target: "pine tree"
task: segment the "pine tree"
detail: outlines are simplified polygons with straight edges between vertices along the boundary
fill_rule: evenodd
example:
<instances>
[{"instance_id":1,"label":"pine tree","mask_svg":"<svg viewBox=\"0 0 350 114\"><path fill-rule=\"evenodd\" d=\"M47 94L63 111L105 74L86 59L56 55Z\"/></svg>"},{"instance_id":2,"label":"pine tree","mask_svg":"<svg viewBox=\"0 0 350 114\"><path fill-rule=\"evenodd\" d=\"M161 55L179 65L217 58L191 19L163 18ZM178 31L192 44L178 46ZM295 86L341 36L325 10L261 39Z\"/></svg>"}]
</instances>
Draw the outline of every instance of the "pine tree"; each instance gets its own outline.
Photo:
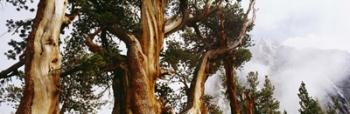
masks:
<instances>
[{"instance_id":1,"label":"pine tree","mask_svg":"<svg viewBox=\"0 0 350 114\"><path fill-rule=\"evenodd\" d=\"M265 78L264 85L259 94L259 95L256 108L257 108L257 112L263 114L278 114L282 113L278 110L279 108L279 101L277 101L277 99L273 97L274 92L275 88L272 84L270 80L269 80L267 76L265 76Z\"/></svg>"},{"instance_id":2,"label":"pine tree","mask_svg":"<svg viewBox=\"0 0 350 114\"><path fill-rule=\"evenodd\" d=\"M303 114L324 114L324 113L321 108L319 102L311 97L309 95L305 86L305 84L306 83L302 82L300 88L299 87L299 91L298 95L300 100L299 103L301 108L299 110L300 113Z\"/></svg>"},{"instance_id":3,"label":"pine tree","mask_svg":"<svg viewBox=\"0 0 350 114\"><path fill-rule=\"evenodd\" d=\"M243 87L243 90L240 91L240 94L242 94L247 91L249 92L249 96L254 102L253 110L254 114L281 114L281 112L279 110L279 101L275 98L273 96L275 88L270 81L266 75L265 79L264 84L262 89L258 89L259 82L258 79L258 73L256 72L250 72L247 77L247 79L248 87ZM244 111L246 111L248 107L243 103L241 103L242 107L242 113L247 113ZM243 102L247 99L244 99L240 101ZM240 95L243 96L245 95Z\"/></svg>"}]
</instances>

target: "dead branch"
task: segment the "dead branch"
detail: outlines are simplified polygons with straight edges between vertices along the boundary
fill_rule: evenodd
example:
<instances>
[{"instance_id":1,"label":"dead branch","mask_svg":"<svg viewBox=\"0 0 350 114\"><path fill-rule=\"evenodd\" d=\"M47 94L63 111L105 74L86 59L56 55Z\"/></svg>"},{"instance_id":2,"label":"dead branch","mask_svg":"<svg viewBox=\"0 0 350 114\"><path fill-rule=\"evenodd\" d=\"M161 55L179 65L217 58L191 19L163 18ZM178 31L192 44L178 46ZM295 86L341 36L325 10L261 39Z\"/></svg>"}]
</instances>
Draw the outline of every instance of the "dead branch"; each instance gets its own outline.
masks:
<instances>
[{"instance_id":1,"label":"dead branch","mask_svg":"<svg viewBox=\"0 0 350 114\"><path fill-rule=\"evenodd\" d=\"M13 76L9 74L17 70L24 65L24 60L22 59L20 60L16 63L12 65L6 69L1 71L0 74L0 79L4 78L8 78Z\"/></svg>"}]
</instances>

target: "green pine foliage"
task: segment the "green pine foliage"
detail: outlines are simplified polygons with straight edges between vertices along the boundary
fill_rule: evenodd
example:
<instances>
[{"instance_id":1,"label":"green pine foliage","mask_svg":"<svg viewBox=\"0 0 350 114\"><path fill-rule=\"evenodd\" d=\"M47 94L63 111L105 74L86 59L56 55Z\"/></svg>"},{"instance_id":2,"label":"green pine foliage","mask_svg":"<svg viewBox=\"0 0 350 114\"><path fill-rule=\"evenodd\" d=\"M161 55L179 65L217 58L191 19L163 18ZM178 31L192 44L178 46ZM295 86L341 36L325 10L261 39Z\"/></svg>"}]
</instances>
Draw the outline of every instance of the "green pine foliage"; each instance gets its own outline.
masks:
<instances>
[{"instance_id":1,"label":"green pine foliage","mask_svg":"<svg viewBox=\"0 0 350 114\"><path fill-rule=\"evenodd\" d=\"M247 76L246 84L240 83L236 83L237 89L237 95L239 103L240 109L241 114L246 114L247 112L246 99L247 95L252 98L254 99L254 105L253 110L254 114L281 114L280 108L279 106L280 104L278 100L273 96L275 88L272 83L268 77L269 76L265 76L265 80L262 87L260 87L259 82L260 84L259 79L258 72L249 72ZM237 81L237 76L236 79Z\"/></svg>"},{"instance_id":2,"label":"green pine foliage","mask_svg":"<svg viewBox=\"0 0 350 114\"><path fill-rule=\"evenodd\" d=\"M263 114L281 114L281 112L279 110L279 101L275 98L273 96L275 88L272 84L270 80L269 81L268 76L265 76L265 79L264 84L262 89L260 90L258 99L256 107L257 108L257 112Z\"/></svg>"},{"instance_id":3,"label":"green pine foliage","mask_svg":"<svg viewBox=\"0 0 350 114\"><path fill-rule=\"evenodd\" d=\"M302 82L300 87L299 90L298 97L299 95L300 102L299 100L300 108L299 110L300 114L324 114L324 112L323 112L319 103L316 99L314 99L310 96L309 95L305 86L305 84L306 83Z\"/></svg>"}]
</instances>

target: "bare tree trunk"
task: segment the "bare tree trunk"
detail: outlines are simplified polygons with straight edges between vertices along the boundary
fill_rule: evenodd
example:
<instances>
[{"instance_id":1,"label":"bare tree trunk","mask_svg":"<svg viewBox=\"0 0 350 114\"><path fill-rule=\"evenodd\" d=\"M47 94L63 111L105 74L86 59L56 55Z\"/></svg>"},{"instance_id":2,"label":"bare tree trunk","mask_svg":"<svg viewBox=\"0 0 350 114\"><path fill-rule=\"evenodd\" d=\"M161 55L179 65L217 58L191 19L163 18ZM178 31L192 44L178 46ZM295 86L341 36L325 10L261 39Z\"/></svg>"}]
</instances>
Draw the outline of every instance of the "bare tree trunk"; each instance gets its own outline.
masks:
<instances>
[{"instance_id":1,"label":"bare tree trunk","mask_svg":"<svg viewBox=\"0 0 350 114\"><path fill-rule=\"evenodd\" d=\"M236 73L234 69L233 62L233 57L229 55L227 55L224 59L224 66L226 77L227 91L230 102L231 112L231 114L240 114L240 111L237 99L236 92L236 81L235 77ZM226 35L224 29L224 15L221 8L219 8L220 12L218 14L220 18L219 24L220 26L220 43L222 47L227 48L227 42Z\"/></svg>"},{"instance_id":2,"label":"bare tree trunk","mask_svg":"<svg viewBox=\"0 0 350 114\"><path fill-rule=\"evenodd\" d=\"M232 62L234 62L229 60L229 59L224 60L226 61L224 65L226 76L227 91L230 102L231 112L231 114L240 114L240 110L237 99L237 95L236 78L235 79L236 73L234 69L233 70L233 66Z\"/></svg>"},{"instance_id":3,"label":"bare tree trunk","mask_svg":"<svg viewBox=\"0 0 350 114\"><path fill-rule=\"evenodd\" d=\"M142 0L141 16L142 36L139 40L134 37L130 37L130 41L128 45L128 54L127 52L128 60L128 65L130 70L130 74L129 78L130 88L128 89L128 93L130 96L130 100L132 113L137 114L158 114L161 112L160 105L156 98L155 93L155 84L156 78L158 78L160 74L160 65L159 61L160 51L162 47L163 43L164 33L164 13L165 1L161 0Z\"/></svg>"},{"instance_id":4,"label":"bare tree trunk","mask_svg":"<svg viewBox=\"0 0 350 114\"><path fill-rule=\"evenodd\" d=\"M38 9L32 29L27 41L25 64L25 86L23 96L16 114L59 114L59 80L61 64L61 57L59 49L59 41L60 29L65 17L66 0L41 0L38 5Z\"/></svg>"},{"instance_id":5,"label":"bare tree trunk","mask_svg":"<svg viewBox=\"0 0 350 114\"><path fill-rule=\"evenodd\" d=\"M126 73L128 73L127 69L123 68L119 69L117 69L114 73L113 86L114 101L114 105L113 109L112 114L129 114L131 113L129 103L129 99L127 94L128 82L127 83L128 79L127 79L128 74Z\"/></svg>"},{"instance_id":6,"label":"bare tree trunk","mask_svg":"<svg viewBox=\"0 0 350 114\"><path fill-rule=\"evenodd\" d=\"M208 112L208 110L203 101L204 101L204 90L205 90L204 86L206 81L208 77L209 65L209 60L212 55L212 51L208 51L203 55L202 60L191 83L189 95L188 94L187 108L184 113L185 114L207 114Z\"/></svg>"}]
</instances>

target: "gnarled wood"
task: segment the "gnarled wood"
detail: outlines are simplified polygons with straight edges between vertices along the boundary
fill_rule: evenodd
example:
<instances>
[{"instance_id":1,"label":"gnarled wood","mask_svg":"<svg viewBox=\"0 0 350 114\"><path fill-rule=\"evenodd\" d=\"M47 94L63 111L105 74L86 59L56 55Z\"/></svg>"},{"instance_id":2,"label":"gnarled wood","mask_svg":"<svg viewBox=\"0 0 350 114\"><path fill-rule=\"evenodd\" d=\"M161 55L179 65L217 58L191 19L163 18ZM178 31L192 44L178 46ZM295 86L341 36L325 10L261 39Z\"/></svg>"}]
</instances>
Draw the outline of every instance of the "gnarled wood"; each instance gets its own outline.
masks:
<instances>
[{"instance_id":1,"label":"gnarled wood","mask_svg":"<svg viewBox=\"0 0 350 114\"><path fill-rule=\"evenodd\" d=\"M38 7L38 11L34 21L33 28L28 38L28 41L26 49L25 68L25 82L24 95L21 100L19 107L16 113L19 114L59 114L59 80L61 64L61 57L59 49L59 41L60 29L65 17L66 0L40 0Z\"/></svg>"},{"instance_id":2,"label":"gnarled wood","mask_svg":"<svg viewBox=\"0 0 350 114\"><path fill-rule=\"evenodd\" d=\"M184 112L184 114L204 114L208 113L207 108L204 103L204 85L208 77L209 64L209 60L213 53L211 52L213 51L207 51L203 56L201 60L201 62L197 70L196 71L196 75L195 75L193 80L191 83L189 95L188 94L187 108Z\"/></svg>"},{"instance_id":3,"label":"gnarled wood","mask_svg":"<svg viewBox=\"0 0 350 114\"><path fill-rule=\"evenodd\" d=\"M164 36L164 9L166 1L160 0L143 0L142 2L141 15L142 35L139 40L134 37L129 36L127 40L128 42L128 50L127 54L128 58L128 65L131 72L130 73L129 81L130 85L128 92L130 96L130 100L132 113L137 114L158 114L161 112L160 105L156 98L155 93L155 82L156 78L160 76L160 66L159 62L160 50L162 48Z\"/></svg>"},{"instance_id":4,"label":"gnarled wood","mask_svg":"<svg viewBox=\"0 0 350 114\"><path fill-rule=\"evenodd\" d=\"M208 76L209 63L209 59L212 59L226 54L230 54L230 52L234 50L241 44L244 39L245 34L248 27L250 25L254 22L255 14L254 3L255 5L255 0L251 0L247 11L244 17L244 21L238 36L237 40L233 42L227 42L225 37L224 28L224 22L222 13L220 16L221 17L220 26L221 31L220 34L221 47L217 49L213 49L208 51L203 55L201 63L191 84L190 91L190 93L188 97L187 108L184 112L186 114L195 114L208 113L205 106L203 102L204 89L204 85L206 80ZM230 77L228 78L233 78L233 68L232 61L230 64L226 64L225 68L228 72ZM235 111L231 111L234 112L239 112L238 105L237 107L237 102L233 102L234 107L233 105ZM249 20L248 16L251 11L252 8L253 10L253 19ZM236 88L231 88L232 95L234 95L235 90L234 89ZM229 83L234 84L233 79L229 79L232 81L228 82ZM235 99L237 97L231 96ZM209 2L206 4L210 4Z\"/></svg>"}]
</instances>

